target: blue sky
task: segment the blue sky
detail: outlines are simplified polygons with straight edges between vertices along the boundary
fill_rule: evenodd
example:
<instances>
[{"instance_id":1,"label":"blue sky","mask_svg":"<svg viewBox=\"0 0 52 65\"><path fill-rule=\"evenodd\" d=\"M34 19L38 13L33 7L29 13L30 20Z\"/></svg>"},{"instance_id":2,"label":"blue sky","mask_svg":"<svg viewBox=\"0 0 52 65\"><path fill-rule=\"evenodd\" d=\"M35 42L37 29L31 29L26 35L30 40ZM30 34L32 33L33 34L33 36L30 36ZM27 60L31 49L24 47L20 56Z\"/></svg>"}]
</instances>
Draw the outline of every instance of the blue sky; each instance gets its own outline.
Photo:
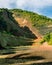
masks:
<instances>
[{"instance_id":1,"label":"blue sky","mask_svg":"<svg viewBox=\"0 0 52 65\"><path fill-rule=\"evenodd\" d=\"M39 14L45 15L46 16L52 18L52 0L0 0L0 8L10 8L8 9L15 8L22 9L35 12Z\"/></svg>"}]
</instances>

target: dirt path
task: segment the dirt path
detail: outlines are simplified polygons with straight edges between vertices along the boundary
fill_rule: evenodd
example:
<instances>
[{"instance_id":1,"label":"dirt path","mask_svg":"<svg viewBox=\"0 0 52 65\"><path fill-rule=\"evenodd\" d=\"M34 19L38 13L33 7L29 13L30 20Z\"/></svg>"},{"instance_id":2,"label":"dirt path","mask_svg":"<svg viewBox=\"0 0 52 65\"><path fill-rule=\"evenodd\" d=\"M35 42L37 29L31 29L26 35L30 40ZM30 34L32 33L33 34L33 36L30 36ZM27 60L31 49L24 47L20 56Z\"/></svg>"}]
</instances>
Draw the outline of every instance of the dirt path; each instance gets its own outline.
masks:
<instances>
[{"instance_id":1,"label":"dirt path","mask_svg":"<svg viewBox=\"0 0 52 65\"><path fill-rule=\"evenodd\" d=\"M47 46L44 45L41 45L39 46L32 46L28 47L31 49L26 50L22 50L18 51L14 54L2 55L0 55L0 58L17 58L15 57L22 58L32 58L30 57L35 58L33 57L37 58L36 57L38 58L41 57L45 59L41 59L34 61L36 60L32 61L32 59L30 63L30 61L24 63L27 63L25 64L35 63L39 63L48 62L52 62L52 46L47 45L49 46L45 45ZM25 46L25 48L26 48L26 47Z\"/></svg>"}]
</instances>

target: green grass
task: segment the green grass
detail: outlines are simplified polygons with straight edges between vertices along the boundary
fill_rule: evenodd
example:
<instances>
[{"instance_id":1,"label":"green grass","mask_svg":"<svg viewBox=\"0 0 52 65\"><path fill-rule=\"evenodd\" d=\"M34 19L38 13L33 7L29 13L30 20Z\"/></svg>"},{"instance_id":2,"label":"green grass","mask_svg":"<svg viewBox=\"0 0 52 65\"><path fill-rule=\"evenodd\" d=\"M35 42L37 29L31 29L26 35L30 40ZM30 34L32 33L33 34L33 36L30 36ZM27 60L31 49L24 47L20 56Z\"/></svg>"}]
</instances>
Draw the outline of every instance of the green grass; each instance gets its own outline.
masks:
<instances>
[{"instance_id":1,"label":"green grass","mask_svg":"<svg viewBox=\"0 0 52 65\"><path fill-rule=\"evenodd\" d=\"M45 41L46 43L47 41L48 45L52 45L52 33L47 33L40 42L42 45Z\"/></svg>"},{"instance_id":2,"label":"green grass","mask_svg":"<svg viewBox=\"0 0 52 65\"><path fill-rule=\"evenodd\" d=\"M6 32L7 31L2 31L4 32L0 32L0 47L1 45L0 49L1 47L5 48L8 48L16 46L23 46L32 45L33 41L32 43L32 39L27 38L23 37L18 37Z\"/></svg>"}]
</instances>

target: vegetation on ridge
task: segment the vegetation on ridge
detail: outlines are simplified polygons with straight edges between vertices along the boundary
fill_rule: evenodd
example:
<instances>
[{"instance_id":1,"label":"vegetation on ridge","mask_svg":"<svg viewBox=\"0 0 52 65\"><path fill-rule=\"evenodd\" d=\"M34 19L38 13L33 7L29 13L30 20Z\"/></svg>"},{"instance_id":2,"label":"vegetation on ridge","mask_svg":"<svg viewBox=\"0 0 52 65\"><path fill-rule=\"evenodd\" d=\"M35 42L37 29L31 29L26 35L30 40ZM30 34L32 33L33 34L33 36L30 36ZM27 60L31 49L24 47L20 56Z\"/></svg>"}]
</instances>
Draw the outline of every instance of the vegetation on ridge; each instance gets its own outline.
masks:
<instances>
[{"instance_id":1,"label":"vegetation on ridge","mask_svg":"<svg viewBox=\"0 0 52 65\"><path fill-rule=\"evenodd\" d=\"M41 31L38 31L43 35L44 35L48 32L52 32L52 19L49 18L45 16L41 15L39 15L36 13L31 12L19 9L14 9L9 11L12 12L14 14L15 14L16 17L20 17L24 19L26 19L31 22L33 26L37 28L37 29Z\"/></svg>"}]
</instances>

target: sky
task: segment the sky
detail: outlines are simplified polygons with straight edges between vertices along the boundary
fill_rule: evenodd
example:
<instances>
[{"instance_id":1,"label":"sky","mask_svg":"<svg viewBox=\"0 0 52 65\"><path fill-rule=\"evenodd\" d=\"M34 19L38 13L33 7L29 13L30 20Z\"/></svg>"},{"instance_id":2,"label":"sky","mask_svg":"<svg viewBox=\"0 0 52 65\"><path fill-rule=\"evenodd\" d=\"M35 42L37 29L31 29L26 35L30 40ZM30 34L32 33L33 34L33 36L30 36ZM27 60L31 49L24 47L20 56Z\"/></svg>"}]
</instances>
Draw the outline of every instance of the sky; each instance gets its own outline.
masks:
<instances>
[{"instance_id":1,"label":"sky","mask_svg":"<svg viewBox=\"0 0 52 65\"><path fill-rule=\"evenodd\" d=\"M0 8L6 8L11 9L12 7L12 9L16 8L26 10L35 12L39 14L44 15L48 17L52 18L52 0L0 0Z\"/></svg>"}]
</instances>

